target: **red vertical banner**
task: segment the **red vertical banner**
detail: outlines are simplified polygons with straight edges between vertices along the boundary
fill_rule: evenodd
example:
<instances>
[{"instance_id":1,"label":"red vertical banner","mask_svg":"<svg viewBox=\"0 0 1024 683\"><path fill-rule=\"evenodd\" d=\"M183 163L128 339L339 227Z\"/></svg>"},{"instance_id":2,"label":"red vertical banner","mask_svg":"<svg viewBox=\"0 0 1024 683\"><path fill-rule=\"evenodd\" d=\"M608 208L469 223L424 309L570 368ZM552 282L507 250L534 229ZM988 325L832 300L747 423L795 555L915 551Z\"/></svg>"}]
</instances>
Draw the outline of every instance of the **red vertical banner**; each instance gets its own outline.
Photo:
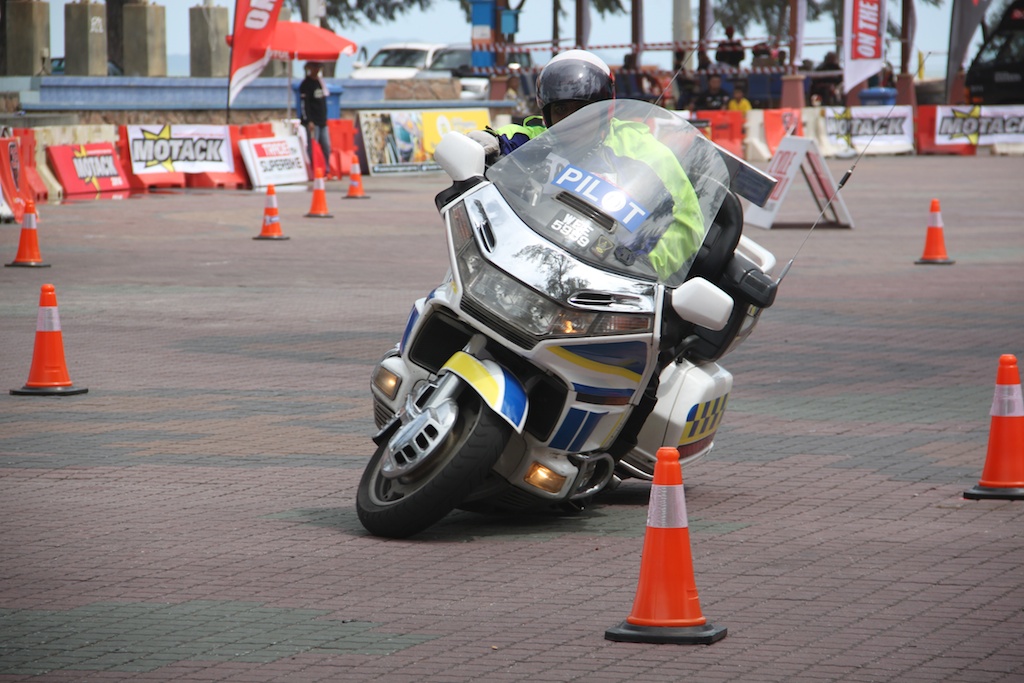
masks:
<instances>
[{"instance_id":1,"label":"red vertical banner","mask_svg":"<svg viewBox=\"0 0 1024 683\"><path fill-rule=\"evenodd\" d=\"M844 91L848 92L862 82L882 70L884 63L884 41L886 33L886 0L844 0L844 39L843 43L844 63Z\"/></svg>"},{"instance_id":2,"label":"red vertical banner","mask_svg":"<svg viewBox=\"0 0 1024 683\"><path fill-rule=\"evenodd\" d=\"M234 31L231 42L232 47L229 74L229 106L245 86L257 77L271 58L270 41L275 29L283 0L236 0L234 20Z\"/></svg>"}]
</instances>

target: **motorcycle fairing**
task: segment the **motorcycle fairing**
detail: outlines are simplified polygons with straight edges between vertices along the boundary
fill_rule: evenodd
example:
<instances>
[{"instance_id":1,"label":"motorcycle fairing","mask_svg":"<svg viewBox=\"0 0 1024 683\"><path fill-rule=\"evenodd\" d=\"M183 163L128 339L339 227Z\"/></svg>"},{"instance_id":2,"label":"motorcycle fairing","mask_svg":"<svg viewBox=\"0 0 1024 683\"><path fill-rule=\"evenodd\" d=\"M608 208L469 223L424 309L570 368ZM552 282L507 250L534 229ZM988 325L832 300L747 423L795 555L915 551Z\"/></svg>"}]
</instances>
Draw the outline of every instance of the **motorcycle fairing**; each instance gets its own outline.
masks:
<instances>
[{"instance_id":1,"label":"motorcycle fairing","mask_svg":"<svg viewBox=\"0 0 1024 683\"><path fill-rule=\"evenodd\" d=\"M449 371L457 375L473 388L493 411L502 416L517 432L521 434L526 420L528 405L526 391L518 379L494 361L477 359L465 352L461 351L454 354L443 366L442 372Z\"/></svg>"},{"instance_id":2,"label":"motorcycle fairing","mask_svg":"<svg viewBox=\"0 0 1024 683\"><path fill-rule=\"evenodd\" d=\"M706 438L714 436L724 414L729 395L725 394L713 400L693 405L687 415L687 420L682 430L678 445L683 446L692 444Z\"/></svg>"}]
</instances>

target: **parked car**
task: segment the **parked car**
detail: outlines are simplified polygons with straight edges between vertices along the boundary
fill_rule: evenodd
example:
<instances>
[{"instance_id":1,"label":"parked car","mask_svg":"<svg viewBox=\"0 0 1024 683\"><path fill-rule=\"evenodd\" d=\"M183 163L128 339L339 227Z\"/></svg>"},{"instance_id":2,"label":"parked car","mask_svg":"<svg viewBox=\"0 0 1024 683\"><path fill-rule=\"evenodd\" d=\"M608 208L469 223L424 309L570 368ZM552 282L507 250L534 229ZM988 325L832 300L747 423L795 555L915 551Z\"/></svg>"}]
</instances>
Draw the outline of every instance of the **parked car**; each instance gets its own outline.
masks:
<instances>
[{"instance_id":1,"label":"parked car","mask_svg":"<svg viewBox=\"0 0 1024 683\"><path fill-rule=\"evenodd\" d=\"M50 59L50 75L65 75L65 57L55 57ZM107 66L107 76L122 76L124 71L113 62L108 61Z\"/></svg>"},{"instance_id":2,"label":"parked car","mask_svg":"<svg viewBox=\"0 0 1024 683\"><path fill-rule=\"evenodd\" d=\"M416 78L459 78L461 87L461 100L484 100L488 98L490 82L489 77L482 75L474 75L472 64L472 48L468 45L452 45L438 51L430 65L417 74ZM532 65L530 52L508 52L507 65L517 64L524 69L529 69Z\"/></svg>"},{"instance_id":3,"label":"parked car","mask_svg":"<svg viewBox=\"0 0 1024 683\"><path fill-rule=\"evenodd\" d=\"M434 62L436 53L448 46L441 43L410 43L387 44L377 52L367 64L356 62L350 78L363 80L374 79L410 79L416 77L420 71L427 68Z\"/></svg>"}]
</instances>

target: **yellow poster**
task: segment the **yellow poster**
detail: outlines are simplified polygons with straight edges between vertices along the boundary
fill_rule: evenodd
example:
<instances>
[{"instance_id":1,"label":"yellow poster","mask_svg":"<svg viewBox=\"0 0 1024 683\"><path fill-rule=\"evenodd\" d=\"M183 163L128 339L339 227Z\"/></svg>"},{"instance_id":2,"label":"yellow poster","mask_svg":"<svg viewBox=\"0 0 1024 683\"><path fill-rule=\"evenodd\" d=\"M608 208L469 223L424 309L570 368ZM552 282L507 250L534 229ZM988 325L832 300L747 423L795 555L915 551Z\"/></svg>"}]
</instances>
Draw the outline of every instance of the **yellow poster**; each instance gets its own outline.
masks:
<instances>
[{"instance_id":1,"label":"yellow poster","mask_svg":"<svg viewBox=\"0 0 1024 683\"><path fill-rule=\"evenodd\" d=\"M484 108L474 109L427 110L422 111L422 124L423 144L426 154L432 158L435 147L446 132L453 131L467 133L473 130L480 130L490 125L490 118L488 109Z\"/></svg>"}]
</instances>

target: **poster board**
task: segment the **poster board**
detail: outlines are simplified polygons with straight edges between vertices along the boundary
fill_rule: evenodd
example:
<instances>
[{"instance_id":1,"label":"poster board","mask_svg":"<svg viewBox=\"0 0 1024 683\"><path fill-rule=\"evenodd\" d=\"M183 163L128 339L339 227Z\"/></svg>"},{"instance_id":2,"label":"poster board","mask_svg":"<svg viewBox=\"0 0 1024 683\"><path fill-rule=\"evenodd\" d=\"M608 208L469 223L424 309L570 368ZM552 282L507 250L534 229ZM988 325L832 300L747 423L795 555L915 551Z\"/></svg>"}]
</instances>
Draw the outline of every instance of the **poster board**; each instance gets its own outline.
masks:
<instances>
[{"instance_id":1,"label":"poster board","mask_svg":"<svg viewBox=\"0 0 1024 683\"><path fill-rule=\"evenodd\" d=\"M309 177L304 152L304 148L297 135L283 137L239 139L239 148L253 187L265 187L270 184L283 185L308 182Z\"/></svg>"},{"instance_id":2,"label":"poster board","mask_svg":"<svg viewBox=\"0 0 1024 683\"><path fill-rule=\"evenodd\" d=\"M853 221L842 197L837 192L837 186L814 139L789 136L782 138L766 172L779 181L763 208L753 205L744 208L745 224L765 229L789 227L810 227L813 223L777 223L776 218L787 195L792 187L800 184L800 177L804 179L823 218L817 227L853 228Z\"/></svg>"},{"instance_id":3,"label":"poster board","mask_svg":"<svg viewBox=\"0 0 1024 683\"><path fill-rule=\"evenodd\" d=\"M482 129L490 125L489 111L483 108L470 109L407 110L368 110L359 112L359 125L366 154L367 172L375 174L439 171L441 167L433 161L433 151L443 135L451 131L466 132Z\"/></svg>"},{"instance_id":4,"label":"poster board","mask_svg":"<svg viewBox=\"0 0 1024 683\"><path fill-rule=\"evenodd\" d=\"M841 150L848 149L860 154L864 153L873 155L914 153L914 108L910 106L883 106L825 107L826 137L829 145Z\"/></svg>"},{"instance_id":5,"label":"poster board","mask_svg":"<svg viewBox=\"0 0 1024 683\"><path fill-rule=\"evenodd\" d=\"M1024 106L1017 105L976 106L936 106L935 127L935 146L948 146L968 144L975 146L1005 143L1024 143Z\"/></svg>"}]
</instances>

